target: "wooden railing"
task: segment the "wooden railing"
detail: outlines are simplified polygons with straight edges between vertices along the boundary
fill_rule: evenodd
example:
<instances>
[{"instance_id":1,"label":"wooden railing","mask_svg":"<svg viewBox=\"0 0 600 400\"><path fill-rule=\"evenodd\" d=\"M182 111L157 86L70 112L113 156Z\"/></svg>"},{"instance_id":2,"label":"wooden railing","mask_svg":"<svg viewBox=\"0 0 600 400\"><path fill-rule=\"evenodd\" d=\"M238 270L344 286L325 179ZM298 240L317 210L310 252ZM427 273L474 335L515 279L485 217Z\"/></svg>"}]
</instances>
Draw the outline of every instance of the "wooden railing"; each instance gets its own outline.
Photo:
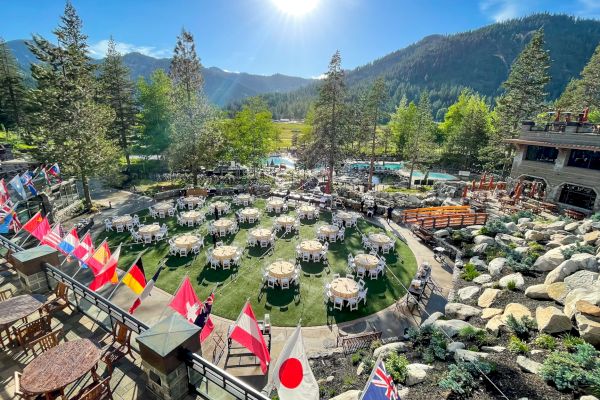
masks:
<instances>
[{"instance_id":1,"label":"wooden railing","mask_svg":"<svg viewBox=\"0 0 600 400\"><path fill-rule=\"evenodd\" d=\"M440 229L448 227L462 227L472 225L484 225L488 219L488 213L465 213L463 214L457 214L438 216L431 216L419 218L414 223L419 226L426 229Z\"/></svg>"},{"instance_id":2,"label":"wooden railing","mask_svg":"<svg viewBox=\"0 0 600 400\"><path fill-rule=\"evenodd\" d=\"M407 223L414 223L418 219L422 217L442 215L453 214L462 214L471 212L470 206L442 206L440 207L431 207L412 209L403 210L401 216L402 222Z\"/></svg>"},{"instance_id":3,"label":"wooden railing","mask_svg":"<svg viewBox=\"0 0 600 400\"><path fill-rule=\"evenodd\" d=\"M370 347L371 343L376 340L380 340L382 335L382 331L375 331L377 332L372 332L342 337L341 340L341 344L345 355L356 352L357 350L366 348Z\"/></svg>"}]
</instances>

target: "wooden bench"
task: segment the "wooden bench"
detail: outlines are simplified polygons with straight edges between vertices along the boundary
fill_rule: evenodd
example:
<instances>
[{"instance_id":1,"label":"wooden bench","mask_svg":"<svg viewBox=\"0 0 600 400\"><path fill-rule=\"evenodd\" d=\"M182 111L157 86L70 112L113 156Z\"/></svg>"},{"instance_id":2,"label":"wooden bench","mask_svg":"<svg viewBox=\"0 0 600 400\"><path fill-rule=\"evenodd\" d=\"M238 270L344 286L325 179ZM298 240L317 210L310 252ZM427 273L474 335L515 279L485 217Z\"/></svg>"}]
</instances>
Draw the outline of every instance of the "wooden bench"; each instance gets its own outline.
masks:
<instances>
[{"instance_id":1,"label":"wooden bench","mask_svg":"<svg viewBox=\"0 0 600 400\"><path fill-rule=\"evenodd\" d=\"M357 350L366 348L370 347L371 343L377 340L381 340L382 332L380 331L371 332L349 336L343 336L338 340L341 340L341 345L343 349L344 354L347 355L356 352Z\"/></svg>"}]
</instances>

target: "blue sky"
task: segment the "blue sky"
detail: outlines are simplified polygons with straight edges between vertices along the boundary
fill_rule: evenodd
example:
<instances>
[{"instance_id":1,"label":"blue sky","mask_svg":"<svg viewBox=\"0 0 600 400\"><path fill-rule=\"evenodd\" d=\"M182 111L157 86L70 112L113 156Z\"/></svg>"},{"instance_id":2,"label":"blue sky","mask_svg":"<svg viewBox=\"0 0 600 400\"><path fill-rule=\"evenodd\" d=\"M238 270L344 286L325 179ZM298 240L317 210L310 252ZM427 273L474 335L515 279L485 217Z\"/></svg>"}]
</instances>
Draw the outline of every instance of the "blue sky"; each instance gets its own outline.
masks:
<instances>
[{"instance_id":1,"label":"blue sky","mask_svg":"<svg viewBox=\"0 0 600 400\"><path fill-rule=\"evenodd\" d=\"M316 77L325 71L331 54L337 49L341 50L344 68L357 67L414 42L429 34L446 34L472 29L495 22L541 11L570 14L582 17L600 18L600 0L327 0L72 0L82 19L93 57L101 57L106 47L107 38L112 34L122 52L137 51L157 57L168 57L172 51L177 35L183 26L194 34L198 52L205 66L216 66L229 71L269 75L277 72L295 76ZM32 33L49 36L64 8L64 0L0 0L0 4L3 14L0 35L6 40L30 38ZM313 8L302 14L289 13L307 4Z\"/></svg>"}]
</instances>

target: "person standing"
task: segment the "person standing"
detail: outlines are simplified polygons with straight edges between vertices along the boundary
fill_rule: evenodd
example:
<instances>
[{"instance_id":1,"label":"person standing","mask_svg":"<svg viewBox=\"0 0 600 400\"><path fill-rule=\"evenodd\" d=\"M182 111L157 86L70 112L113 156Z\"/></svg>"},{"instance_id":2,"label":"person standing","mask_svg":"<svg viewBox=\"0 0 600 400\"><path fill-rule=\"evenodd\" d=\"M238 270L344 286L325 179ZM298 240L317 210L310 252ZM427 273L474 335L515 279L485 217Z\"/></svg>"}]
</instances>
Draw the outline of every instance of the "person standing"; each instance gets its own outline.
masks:
<instances>
[{"instance_id":1,"label":"person standing","mask_svg":"<svg viewBox=\"0 0 600 400\"><path fill-rule=\"evenodd\" d=\"M218 237L216 231L213 231L212 235L213 247L214 248L216 248L216 245L218 241Z\"/></svg>"},{"instance_id":2,"label":"person standing","mask_svg":"<svg viewBox=\"0 0 600 400\"><path fill-rule=\"evenodd\" d=\"M363 213L364 213L364 207L365 203L364 199L361 199L360 208L360 212Z\"/></svg>"},{"instance_id":3,"label":"person standing","mask_svg":"<svg viewBox=\"0 0 600 400\"><path fill-rule=\"evenodd\" d=\"M394 209L392 205L389 205L387 209L387 222L389 223L392 218L393 209Z\"/></svg>"},{"instance_id":4,"label":"person standing","mask_svg":"<svg viewBox=\"0 0 600 400\"><path fill-rule=\"evenodd\" d=\"M219 212L217 206L215 206L214 209L214 219L217 220L219 219Z\"/></svg>"}]
</instances>

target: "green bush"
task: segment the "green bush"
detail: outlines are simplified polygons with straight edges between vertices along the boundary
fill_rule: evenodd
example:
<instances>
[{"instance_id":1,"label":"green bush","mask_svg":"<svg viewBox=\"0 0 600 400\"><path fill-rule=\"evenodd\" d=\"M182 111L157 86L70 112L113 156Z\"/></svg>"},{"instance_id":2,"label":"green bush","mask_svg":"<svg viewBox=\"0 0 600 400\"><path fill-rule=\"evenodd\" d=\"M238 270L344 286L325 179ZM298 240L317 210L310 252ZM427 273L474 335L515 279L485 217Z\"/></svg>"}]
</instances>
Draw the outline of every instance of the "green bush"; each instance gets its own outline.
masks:
<instances>
[{"instance_id":1,"label":"green bush","mask_svg":"<svg viewBox=\"0 0 600 400\"><path fill-rule=\"evenodd\" d=\"M561 351L551 353L544 361L539 373L543 379L553 383L560 390L579 390L588 391L592 393L600 393L600 352L595 349L592 345L585 343L576 346L575 354Z\"/></svg>"},{"instance_id":2,"label":"green bush","mask_svg":"<svg viewBox=\"0 0 600 400\"><path fill-rule=\"evenodd\" d=\"M581 338L568 333L562 336L562 342L564 346L568 351L572 351L576 349L578 345L581 345L587 343Z\"/></svg>"},{"instance_id":3,"label":"green bush","mask_svg":"<svg viewBox=\"0 0 600 400\"><path fill-rule=\"evenodd\" d=\"M394 382L399 383L404 383L406 379L407 375L407 367L409 362L405 356L397 353L392 353L385 359L385 366L387 371L393 378Z\"/></svg>"},{"instance_id":4,"label":"green bush","mask_svg":"<svg viewBox=\"0 0 600 400\"><path fill-rule=\"evenodd\" d=\"M438 382L438 386L444 389L450 390L454 394L463 397L469 397L472 392L478 387L478 379L482 372L487 375L492 371L492 367L489 363L478 361L474 362L459 362L448 367L448 371L443 378Z\"/></svg>"},{"instance_id":5,"label":"green bush","mask_svg":"<svg viewBox=\"0 0 600 400\"><path fill-rule=\"evenodd\" d=\"M485 330L476 328L472 326L465 326L459 330L458 337L463 341L468 341L476 343L479 346L486 345L490 343L491 339Z\"/></svg>"},{"instance_id":6,"label":"green bush","mask_svg":"<svg viewBox=\"0 0 600 400\"><path fill-rule=\"evenodd\" d=\"M570 247L566 249L561 250L562 255L563 255L566 260L570 259L574 254L582 253L595 254L594 251L595 251L594 247L586 244L587 245L582 245L578 243L574 246Z\"/></svg>"},{"instance_id":7,"label":"green bush","mask_svg":"<svg viewBox=\"0 0 600 400\"><path fill-rule=\"evenodd\" d=\"M357 365L361 362L365 355L363 351L360 350L352 354L351 359L352 365Z\"/></svg>"},{"instance_id":8,"label":"green bush","mask_svg":"<svg viewBox=\"0 0 600 400\"><path fill-rule=\"evenodd\" d=\"M409 339L412 343L414 349L418 351L425 362L430 363L437 359L442 360L446 360L448 340L445 334L439 329L431 325L419 328L410 328L407 334Z\"/></svg>"},{"instance_id":9,"label":"green bush","mask_svg":"<svg viewBox=\"0 0 600 400\"><path fill-rule=\"evenodd\" d=\"M509 280L506 284L506 289L512 291L516 290L516 281L514 280Z\"/></svg>"},{"instance_id":10,"label":"green bush","mask_svg":"<svg viewBox=\"0 0 600 400\"><path fill-rule=\"evenodd\" d=\"M465 264L462 271L460 277L466 281L471 281L481 275L480 274L478 270L477 272L476 266L472 263L468 262L470 263Z\"/></svg>"},{"instance_id":11,"label":"green bush","mask_svg":"<svg viewBox=\"0 0 600 400\"><path fill-rule=\"evenodd\" d=\"M509 314L507 318L506 324L518 338L524 339L528 339L531 335L531 331L535 330L537 326L535 321L531 317L525 316L520 319L515 318L512 314Z\"/></svg>"},{"instance_id":12,"label":"green bush","mask_svg":"<svg viewBox=\"0 0 600 400\"><path fill-rule=\"evenodd\" d=\"M534 341L534 344L542 349L553 350L557 347L557 343L555 338L552 336L548 334L543 333L536 337Z\"/></svg>"},{"instance_id":13,"label":"green bush","mask_svg":"<svg viewBox=\"0 0 600 400\"><path fill-rule=\"evenodd\" d=\"M595 222L600 222L600 212L598 212L594 213L591 217L591 220Z\"/></svg>"},{"instance_id":14,"label":"green bush","mask_svg":"<svg viewBox=\"0 0 600 400\"><path fill-rule=\"evenodd\" d=\"M505 223L499 219L495 219L487 222L485 226L481 230L480 228L479 234L494 237L499 233L509 233L508 229L506 228Z\"/></svg>"},{"instance_id":15,"label":"green bush","mask_svg":"<svg viewBox=\"0 0 600 400\"><path fill-rule=\"evenodd\" d=\"M516 336L515 335L511 335L509 339L509 341L507 347L510 352L517 354L526 354L530 351L529 347L526 342L520 339Z\"/></svg>"}]
</instances>

